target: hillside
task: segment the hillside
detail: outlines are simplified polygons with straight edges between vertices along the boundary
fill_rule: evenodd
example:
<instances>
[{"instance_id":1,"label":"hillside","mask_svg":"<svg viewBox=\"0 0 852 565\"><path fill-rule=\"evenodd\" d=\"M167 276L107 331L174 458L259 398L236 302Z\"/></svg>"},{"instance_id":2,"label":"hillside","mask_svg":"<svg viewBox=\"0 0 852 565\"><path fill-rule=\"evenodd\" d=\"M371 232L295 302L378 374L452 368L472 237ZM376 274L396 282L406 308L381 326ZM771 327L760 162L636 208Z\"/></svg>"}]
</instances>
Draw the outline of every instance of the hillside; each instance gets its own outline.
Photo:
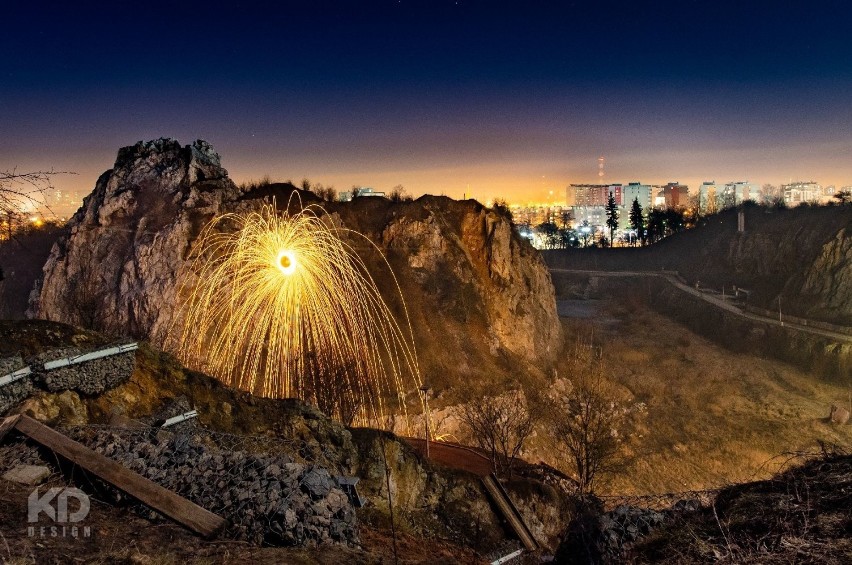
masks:
<instances>
[{"instance_id":1,"label":"hillside","mask_svg":"<svg viewBox=\"0 0 852 565\"><path fill-rule=\"evenodd\" d=\"M96 533L90 540L30 539L23 528L3 533L8 544L2 555L12 559L32 555L48 562L54 555L100 552L115 559L129 559L136 553L158 562L198 552L217 561L255 556L263 562L316 562L346 560L368 563L392 559L393 537L397 537L403 562L431 562L436 558L456 562L479 563L494 550L513 543L513 537L494 510L477 475L441 466L388 432L345 427L300 401L264 399L227 388L208 376L184 368L171 356L141 342L139 349L113 361L108 358L47 374L40 372L38 362L105 346L112 340L103 335L48 321L0 322L0 360L17 355L36 372L25 384L2 389L0 418L20 412L49 425L227 519L230 524L217 542L207 544L97 481L85 477L80 470L14 433L0 444L0 476L20 463L47 465L52 471L51 485L68 482L96 495L91 515ZM537 481L517 478L506 486L546 551L554 551L571 514L570 500L564 493ZM0 478L0 508L14 517L3 525L26 524L26 490ZM336 476L356 477L363 506L356 506L333 481ZM127 522L145 534L132 548L114 546L116 536L131 535ZM198 417L163 430L160 422L195 407Z\"/></svg>"},{"instance_id":2,"label":"hillside","mask_svg":"<svg viewBox=\"0 0 852 565\"><path fill-rule=\"evenodd\" d=\"M572 525L556 556L557 562L566 564L611 563L747 563L778 564L797 563L846 564L852 557L850 506L852 502L852 456L843 452L826 450L816 453L792 455L785 459L784 469L766 480L730 485L701 498L687 494L672 504L651 497L603 510L593 501Z\"/></svg>"},{"instance_id":3,"label":"hillside","mask_svg":"<svg viewBox=\"0 0 852 565\"><path fill-rule=\"evenodd\" d=\"M852 325L852 206L804 207L780 209L749 205L743 207L745 215L745 233L737 233L737 210L731 209L705 219L703 225L667 238L656 244L642 248L588 249L544 251L543 256L550 267L601 270L677 270L691 285L696 283L719 290L724 286L730 294L733 285L749 291L748 303L764 309L777 311L779 296L783 311L791 315L843 325Z\"/></svg>"},{"instance_id":4,"label":"hillside","mask_svg":"<svg viewBox=\"0 0 852 565\"><path fill-rule=\"evenodd\" d=\"M641 541L632 552L632 561L638 563L673 563L694 562L807 563L840 564L852 561L852 522L852 455L827 452L783 471L768 480L731 486L723 490L716 496L712 507L675 515L660 529Z\"/></svg>"},{"instance_id":5,"label":"hillside","mask_svg":"<svg viewBox=\"0 0 852 565\"><path fill-rule=\"evenodd\" d=\"M644 281L627 281L611 285L601 285L585 299L577 299L575 285L564 282L566 275L554 274L566 343L592 339L600 348L611 381L620 388L633 406L643 405L643 416L623 452L625 467L611 477L604 491L609 494L644 494L699 490L770 476L783 463L783 452L812 450L821 442L852 447L852 426L831 424L827 419L833 402L847 407L850 382L848 378L825 379L808 370L775 359L771 356L732 350L692 331L689 326L662 315L649 302ZM565 376L570 365L567 361L559 366L559 376ZM542 455L553 449L542 448Z\"/></svg>"}]
</instances>

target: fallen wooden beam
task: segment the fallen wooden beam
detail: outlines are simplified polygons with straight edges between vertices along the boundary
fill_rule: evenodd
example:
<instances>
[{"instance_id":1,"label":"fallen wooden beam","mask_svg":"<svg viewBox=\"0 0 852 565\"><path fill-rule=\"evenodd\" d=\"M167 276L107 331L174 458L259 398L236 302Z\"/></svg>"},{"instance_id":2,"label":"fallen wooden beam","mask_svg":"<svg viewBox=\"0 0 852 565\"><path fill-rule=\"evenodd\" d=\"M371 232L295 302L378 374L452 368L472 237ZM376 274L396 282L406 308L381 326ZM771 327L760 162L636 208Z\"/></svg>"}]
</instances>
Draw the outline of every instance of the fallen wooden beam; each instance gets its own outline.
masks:
<instances>
[{"instance_id":1,"label":"fallen wooden beam","mask_svg":"<svg viewBox=\"0 0 852 565\"><path fill-rule=\"evenodd\" d=\"M215 537L227 523L223 518L162 487L116 462L94 451L25 415L21 415L12 425L20 432L84 469L94 474L155 510L169 517L206 538ZM7 418L0 427L0 433L9 421Z\"/></svg>"},{"instance_id":2,"label":"fallen wooden beam","mask_svg":"<svg viewBox=\"0 0 852 565\"><path fill-rule=\"evenodd\" d=\"M539 546L520 513L517 509L500 483L496 476L493 473L487 476L481 478L482 482L486 490L503 516L515 532L526 549L532 552L537 550Z\"/></svg>"},{"instance_id":3,"label":"fallen wooden beam","mask_svg":"<svg viewBox=\"0 0 852 565\"><path fill-rule=\"evenodd\" d=\"M15 425L20 417L19 415L14 415L4 419L0 424L0 441L2 441L5 436Z\"/></svg>"}]
</instances>

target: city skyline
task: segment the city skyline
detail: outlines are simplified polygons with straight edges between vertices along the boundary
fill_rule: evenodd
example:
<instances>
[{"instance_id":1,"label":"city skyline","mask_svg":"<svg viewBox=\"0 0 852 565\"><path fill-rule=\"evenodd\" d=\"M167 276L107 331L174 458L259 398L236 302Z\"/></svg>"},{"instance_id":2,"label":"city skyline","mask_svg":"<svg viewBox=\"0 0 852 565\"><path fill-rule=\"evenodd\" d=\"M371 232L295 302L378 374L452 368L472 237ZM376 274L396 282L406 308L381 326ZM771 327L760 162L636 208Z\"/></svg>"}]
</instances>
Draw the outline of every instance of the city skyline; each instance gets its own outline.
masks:
<instances>
[{"instance_id":1,"label":"city skyline","mask_svg":"<svg viewBox=\"0 0 852 565\"><path fill-rule=\"evenodd\" d=\"M170 8L166 18L155 7L142 16L126 6L72 6L38 2L12 9L15 25L0 41L6 54L0 97L4 134L0 139L0 170L75 170L76 176L55 178L56 187L87 195L99 175L112 166L118 148L143 140L172 137L186 144L200 137L213 144L236 183L264 177L298 182L305 177L343 191L356 184L386 190L401 183L412 196L427 193L461 197L541 200L570 184L598 181L597 157L606 156L605 182L683 183L694 187L705 181L749 180L758 184L810 180L837 187L852 184L852 68L852 45L844 39L851 12L842 2L715 4L664 2L643 6L611 2L520 7L503 2L340 2L311 7L289 2L267 10L208 3L202 11L192 7Z\"/></svg>"}]
</instances>

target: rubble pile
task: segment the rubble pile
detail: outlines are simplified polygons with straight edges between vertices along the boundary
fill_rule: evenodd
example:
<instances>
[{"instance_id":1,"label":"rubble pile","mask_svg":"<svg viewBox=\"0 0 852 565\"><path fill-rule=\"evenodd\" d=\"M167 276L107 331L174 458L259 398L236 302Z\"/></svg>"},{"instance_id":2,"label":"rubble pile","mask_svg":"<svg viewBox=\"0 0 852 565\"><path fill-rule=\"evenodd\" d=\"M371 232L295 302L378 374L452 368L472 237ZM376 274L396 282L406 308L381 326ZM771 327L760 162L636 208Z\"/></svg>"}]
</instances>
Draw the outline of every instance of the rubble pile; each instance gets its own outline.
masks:
<instances>
[{"instance_id":1,"label":"rubble pile","mask_svg":"<svg viewBox=\"0 0 852 565\"><path fill-rule=\"evenodd\" d=\"M298 463L284 453L262 454L239 450L232 451L220 449L202 435L177 434L151 429L125 433L103 428L80 428L74 435L77 440L166 488L227 519L231 537L257 544L309 546L358 543L355 512L346 494L337 487L335 480L325 468L310 464ZM119 491L111 491L117 502L125 497ZM142 513L151 519L156 515L147 508Z\"/></svg>"},{"instance_id":2,"label":"rubble pile","mask_svg":"<svg viewBox=\"0 0 852 565\"><path fill-rule=\"evenodd\" d=\"M117 386L128 380L134 367L135 359L135 353L114 355L50 370L43 373L40 379L47 391L54 392L69 390L73 390L85 395L95 395L100 394ZM77 357L85 353L77 348L63 348L49 351L36 357L31 364L41 368L45 362L60 359Z\"/></svg>"},{"instance_id":3,"label":"rubble pile","mask_svg":"<svg viewBox=\"0 0 852 565\"><path fill-rule=\"evenodd\" d=\"M600 517L600 538L606 554L619 555L624 547L634 542L639 538L648 534L665 520L664 514L651 509L622 505Z\"/></svg>"},{"instance_id":4,"label":"rubble pile","mask_svg":"<svg viewBox=\"0 0 852 565\"><path fill-rule=\"evenodd\" d=\"M80 349L71 347L53 349L26 360L22 359L20 355L0 359L0 377L29 365L32 374L4 386L0 388L0 416L23 400L31 396L38 390L45 390L49 392L73 391L89 396L101 394L129 380L135 366L135 354L131 352L104 357L49 370L43 369L46 362L69 358L72 359L86 353Z\"/></svg>"}]
</instances>

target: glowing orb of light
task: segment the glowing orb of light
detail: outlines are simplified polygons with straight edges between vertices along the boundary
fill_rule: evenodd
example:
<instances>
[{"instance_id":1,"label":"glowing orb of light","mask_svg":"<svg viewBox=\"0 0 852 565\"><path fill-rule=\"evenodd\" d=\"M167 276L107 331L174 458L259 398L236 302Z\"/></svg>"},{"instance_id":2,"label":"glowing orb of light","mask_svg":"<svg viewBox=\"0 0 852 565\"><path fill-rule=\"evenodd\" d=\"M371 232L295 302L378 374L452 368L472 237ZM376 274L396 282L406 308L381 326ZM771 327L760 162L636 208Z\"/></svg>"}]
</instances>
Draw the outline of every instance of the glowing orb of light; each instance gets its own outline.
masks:
<instances>
[{"instance_id":1,"label":"glowing orb of light","mask_svg":"<svg viewBox=\"0 0 852 565\"><path fill-rule=\"evenodd\" d=\"M276 264L279 270L285 275L291 275L296 268L297 264L296 260L292 252L285 250L283 250L278 253L276 260Z\"/></svg>"},{"instance_id":2,"label":"glowing orb of light","mask_svg":"<svg viewBox=\"0 0 852 565\"><path fill-rule=\"evenodd\" d=\"M321 207L307 207L295 214L278 213L274 203L254 212L226 214L213 219L201 233L188 258L189 265L178 290L176 324L170 333L171 347L187 366L209 373L230 386L271 398L297 397L317 404L322 411L347 423L382 426L389 401L394 414L406 415L406 398L415 396L421 382L411 327L399 284L379 249L363 235L336 225ZM369 242L368 248L386 271L384 292L396 303L394 315L365 264L349 242L355 239Z\"/></svg>"}]
</instances>

